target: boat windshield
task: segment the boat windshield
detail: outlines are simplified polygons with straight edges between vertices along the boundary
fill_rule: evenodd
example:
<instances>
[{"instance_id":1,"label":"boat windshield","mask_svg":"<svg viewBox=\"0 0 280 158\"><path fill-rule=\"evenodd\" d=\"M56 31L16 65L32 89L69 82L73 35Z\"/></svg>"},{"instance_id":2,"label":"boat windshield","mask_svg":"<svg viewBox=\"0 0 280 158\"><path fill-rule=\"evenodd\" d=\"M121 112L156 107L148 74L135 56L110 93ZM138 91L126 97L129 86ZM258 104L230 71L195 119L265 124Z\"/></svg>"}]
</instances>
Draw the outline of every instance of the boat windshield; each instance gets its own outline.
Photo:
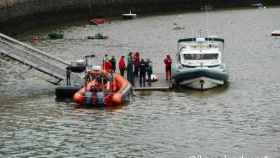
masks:
<instances>
[{"instance_id":1,"label":"boat windshield","mask_svg":"<svg viewBox=\"0 0 280 158\"><path fill-rule=\"evenodd\" d=\"M218 59L218 54L184 54L183 57L184 55L184 60L214 60Z\"/></svg>"}]
</instances>

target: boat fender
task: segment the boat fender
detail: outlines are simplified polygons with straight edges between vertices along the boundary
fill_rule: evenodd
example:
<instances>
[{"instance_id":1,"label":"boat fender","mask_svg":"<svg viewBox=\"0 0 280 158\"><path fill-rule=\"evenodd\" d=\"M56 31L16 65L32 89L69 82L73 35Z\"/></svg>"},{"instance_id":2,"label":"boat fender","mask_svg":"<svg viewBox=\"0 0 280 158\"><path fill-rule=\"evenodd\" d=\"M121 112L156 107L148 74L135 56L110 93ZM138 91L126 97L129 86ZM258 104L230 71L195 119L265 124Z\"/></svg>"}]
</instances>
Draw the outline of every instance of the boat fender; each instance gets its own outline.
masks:
<instances>
[{"instance_id":1,"label":"boat fender","mask_svg":"<svg viewBox=\"0 0 280 158\"><path fill-rule=\"evenodd\" d=\"M93 98L92 100L93 93L91 92L85 92L84 96L85 94L85 102L84 103L87 108L92 106L93 104Z\"/></svg>"},{"instance_id":2,"label":"boat fender","mask_svg":"<svg viewBox=\"0 0 280 158\"><path fill-rule=\"evenodd\" d=\"M96 94L96 101L97 105L105 105L104 99L105 97L104 96L104 92L102 91L98 92Z\"/></svg>"}]
</instances>

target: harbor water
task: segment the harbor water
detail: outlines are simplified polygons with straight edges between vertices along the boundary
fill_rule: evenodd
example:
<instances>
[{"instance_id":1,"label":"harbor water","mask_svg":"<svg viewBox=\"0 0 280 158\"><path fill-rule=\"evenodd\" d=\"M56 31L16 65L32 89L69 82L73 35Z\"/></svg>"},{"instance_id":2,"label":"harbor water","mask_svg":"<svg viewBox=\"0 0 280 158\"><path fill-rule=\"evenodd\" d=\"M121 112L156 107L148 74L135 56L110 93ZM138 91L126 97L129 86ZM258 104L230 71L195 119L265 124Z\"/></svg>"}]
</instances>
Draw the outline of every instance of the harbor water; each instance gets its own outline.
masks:
<instances>
[{"instance_id":1,"label":"harbor water","mask_svg":"<svg viewBox=\"0 0 280 158\"><path fill-rule=\"evenodd\" d=\"M43 80L42 75L17 63L1 61L0 78L0 157L15 157L19 158L36 157L109 157L151 157L173 158L204 157L264 157L275 158L280 156L280 75L279 71L280 63L280 39L270 36L271 31L280 29L280 21L276 19L280 14L280 8L225 10L208 12L178 13L140 17L133 20L114 19L111 23L98 26L90 25L84 20L55 26L45 26L20 34L16 38L27 43L31 43L32 36L38 36L41 40L33 46L68 61L75 60L92 53L97 56L92 62L99 64L106 53L118 57L125 55L130 51L139 51L142 57L151 59L156 72L163 71L163 58L170 53L174 60L177 47L176 43L179 38L192 37L200 34L225 38L225 51L223 57L229 71L229 86L205 91L188 90L176 92L136 92L130 103L119 107L96 109L77 109L72 101L55 101L54 87ZM65 39L51 40L46 38L48 33L55 31L63 31ZM85 36L94 35L98 31L110 37L106 40L88 40ZM182 29L174 29L177 25Z\"/></svg>"}]
</instances>

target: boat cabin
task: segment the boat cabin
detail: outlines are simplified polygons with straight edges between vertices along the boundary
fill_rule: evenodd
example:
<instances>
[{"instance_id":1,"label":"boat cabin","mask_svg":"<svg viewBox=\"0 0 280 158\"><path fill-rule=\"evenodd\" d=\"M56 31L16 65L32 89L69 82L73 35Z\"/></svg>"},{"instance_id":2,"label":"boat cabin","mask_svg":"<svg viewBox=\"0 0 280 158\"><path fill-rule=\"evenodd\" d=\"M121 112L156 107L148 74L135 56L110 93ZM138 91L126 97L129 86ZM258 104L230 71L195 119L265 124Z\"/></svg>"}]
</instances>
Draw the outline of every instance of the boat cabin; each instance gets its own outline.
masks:
<instances>
[{"instance_id":1,"label":"boat cabin","mask_svg":"<svg viewBox=\"0 0 280 158\"><path fill-rule=\"evenodd\" d=\"M179 63L183 66L188 67L201 67L205 66L208 67L212 67L219 66L222 62L222 52L221 52L219 43L218 43L214 41L208 41L204 39L206 38L199 38L201 39L197 39L194 41L182 42L178 48L179 48L177 55L177 59Z\"/></svg>"}]
</instances>

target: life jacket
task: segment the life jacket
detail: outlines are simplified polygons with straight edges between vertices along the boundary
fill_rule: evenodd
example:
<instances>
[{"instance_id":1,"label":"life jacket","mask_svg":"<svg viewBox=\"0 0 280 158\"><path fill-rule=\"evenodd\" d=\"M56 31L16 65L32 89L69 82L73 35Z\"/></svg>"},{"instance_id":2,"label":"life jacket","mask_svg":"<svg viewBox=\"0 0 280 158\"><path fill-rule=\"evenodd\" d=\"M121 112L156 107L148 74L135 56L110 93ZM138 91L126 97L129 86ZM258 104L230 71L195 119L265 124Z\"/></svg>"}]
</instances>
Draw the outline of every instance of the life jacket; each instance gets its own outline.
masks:
<instances>
[{"instance_id":1,"label":"life jacket","mask_svg":"<svg viewBox=\"0 0 280 158\"><path fill-rule=\"evenodd\" d=\"M125 70L126 66L124 58L121 58L119 61L119 69L123 70L124 68Z\"/></svg>"},{"instance_id":2,"label":"life jacket","mask_svg":"<svg viewBox=\"0 0 280 158\"><path fill-rule=\"evenodd\" d=\"M164 62L166 66L166 67L170 67L172 63L172 62L171 58L166 58L165 57Z\"/></svg>"},{"instance_id":3,"label":"life jacket","mask_svg":"<svg viewBox=\"0 0 280 158\"><path fill-rule=\"evenodd\" d=\"M136 55L134 57L133 63L135 66L139 66L140 64L140 57Z\"/></svg>"},{"instance_id":4,"label":"life jacket","mask_svg":"<svg viewBox=\"0 0 280 158\"><path fill-rule=\"evenodd\" d=\"M104 65L104 67L105 71L110 72L112 69L112 65L110 61L106 61Z\"/></svg>"}]
</instances>

